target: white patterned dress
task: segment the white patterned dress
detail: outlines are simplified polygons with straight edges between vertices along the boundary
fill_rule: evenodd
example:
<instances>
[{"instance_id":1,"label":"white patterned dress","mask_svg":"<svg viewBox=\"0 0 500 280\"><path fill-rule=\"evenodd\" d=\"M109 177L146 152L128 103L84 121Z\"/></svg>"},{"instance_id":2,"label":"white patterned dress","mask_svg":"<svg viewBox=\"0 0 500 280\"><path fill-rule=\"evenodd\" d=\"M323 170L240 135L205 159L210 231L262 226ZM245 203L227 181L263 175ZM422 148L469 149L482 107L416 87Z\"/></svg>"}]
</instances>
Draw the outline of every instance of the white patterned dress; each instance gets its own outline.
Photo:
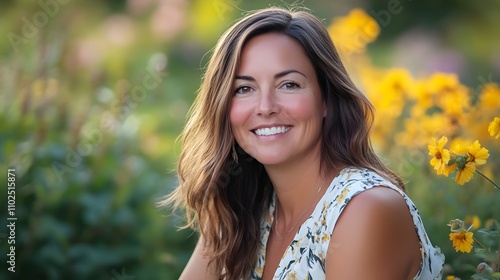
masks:
<instances>
[{"instance_id":1,"label":"white patterned dress","mask_svg":"<svg viewBox=\"0 0 500 280\"><path fill-rule=\"evenodd\" d=\"M391 183L374 172L366 169L349 167L342 170L338 176L334 178L324 195L318 203L310 217L300 226L293 240L286 250L278 266L274 276L273 280L294 279L325 279L325 259L331 236L338 219L348 202L356 195L375 186L386 186L395 190L402 195L412 216L420 243L422 261L419 271L413 280L441 279L444 256L437 247L432 246L424 228L423 224L416 207L406 194ZM261 241L259 245L258 260L255 268L252 273L252 279L261 279L265 263L266 246L273 221L276 195L273 195L269 211L261 226Z\"/></svg>"}]
</instances>

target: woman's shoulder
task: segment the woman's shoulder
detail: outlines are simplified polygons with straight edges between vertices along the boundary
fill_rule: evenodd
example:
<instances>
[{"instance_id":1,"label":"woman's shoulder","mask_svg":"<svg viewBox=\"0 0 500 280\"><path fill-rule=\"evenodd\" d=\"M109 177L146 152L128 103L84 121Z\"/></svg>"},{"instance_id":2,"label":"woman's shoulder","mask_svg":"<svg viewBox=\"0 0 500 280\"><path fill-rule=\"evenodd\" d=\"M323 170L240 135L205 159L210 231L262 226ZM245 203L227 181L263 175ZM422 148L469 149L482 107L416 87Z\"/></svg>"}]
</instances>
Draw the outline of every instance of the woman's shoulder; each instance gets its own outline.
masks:
<instances>
[{"instance_id":1,"label":"woman's shoulder","mask_svg":"<svg viewBox=\"0 0 500 280\"><path fill-rule=\"evenodd\" d=\"M350 201L339 218L332 234L328 250L327 275L329 271L335 275L345 279L354 278L362 278L369 275L358 272L345 270L348 260L357 260L361 266L380 276L384 275L389 279L395 279L394 275L400 278L408 278L407 271L412 271L411 276L415 275L419 269L421 257L419 248L419 238L415 230L414 224L405 202L399 194L391 189L383 187L374 187L360 193Z\"/></svg>"},{"instance_id":2,"label":"woman's shoulder","mask_svg":"<svg viewBox=\"0 0 500 280\"><path fill-rule=\"evenodd\" d=\"M387 248L396 248L400 246L408 246L407 239L410 235L417 239L412 244L419 244L421 249L421 269L418 276L423 276L433 279L442 266L443 257L439 250L433 247L428 238L421 218L415 205L404 192L377 173L371 170L362 168L345 168L340 175L332 190L336 194L329 199L332 203L331 214L331 230L336 232L337 238L332 235L333 239L330 245L336 247L339 239L352 240L352 233L360 233L359 237L353 238L357 242L351 246L365 245L365 249L369 248L376 254L378 250L391 251ZM390 243L383 243L389 239ZM329 252L338 251L328 249ZM371 234L366 235L367 231ZM394 244L400 244L395 247ZM423 279L418 277L414 279Z\"/></svg>"},{"instance_id":3,"label":"woman's shoulder","mask_svg":"<svg viewBox=\"0 0 500 280\"><path fill-rule=\"evenodd\" d=\"M392 226L385 223L393 222L397 223L400 218L408 218L408 209L410 205L413 206L413 202L409 204L408 197L398 188L377 173L371 170L363 168L347 168L337 184L338 189L338 193L335 198L336 202L340 207L341 212L346 211L342 208L348 207L350 213L357 217L363 217L381 226ZM402 217L400 213L406 213Z\"/></svg>"},{"instance_id":4,"label":"woman's shoulder","mask_svg":"<svg viewBox=\"0 0 500 280\"><path fill-rule=\"evenodd\" d=\"M341 211L351 199L361 193L376 186L383 186L397 191L401 196L405 197L404 193L400 191L397 187L377 173L369 169L356 167L347 167L342 170L337 177L334 178L330 185L326 195L326 199L340 206ZM374 191L377 192L386 192L383 190L381 191Z\"/></svg>"}]
</instances>

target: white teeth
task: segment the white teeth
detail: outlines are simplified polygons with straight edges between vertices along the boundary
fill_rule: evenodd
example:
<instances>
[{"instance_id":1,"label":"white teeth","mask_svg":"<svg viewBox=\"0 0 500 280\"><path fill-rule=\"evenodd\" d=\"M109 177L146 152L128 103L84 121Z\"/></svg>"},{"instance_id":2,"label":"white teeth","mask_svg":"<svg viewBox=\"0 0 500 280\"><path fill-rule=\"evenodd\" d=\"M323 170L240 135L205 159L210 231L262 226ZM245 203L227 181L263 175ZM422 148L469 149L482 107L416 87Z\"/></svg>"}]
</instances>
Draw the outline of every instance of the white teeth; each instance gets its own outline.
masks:
<instances>
[{"instance_id":1,"label":"white teeth","mask_svg":"<svg viewBox=\"0 0 500 280\"><path fill-rule=\"evenodd\" d=\"M282 126L280 127L276 127L266 128L256 129L255 132L257 135L262 136L266 136L284 133L290 129L290 127Z\"/></svg>"}]
</instances>

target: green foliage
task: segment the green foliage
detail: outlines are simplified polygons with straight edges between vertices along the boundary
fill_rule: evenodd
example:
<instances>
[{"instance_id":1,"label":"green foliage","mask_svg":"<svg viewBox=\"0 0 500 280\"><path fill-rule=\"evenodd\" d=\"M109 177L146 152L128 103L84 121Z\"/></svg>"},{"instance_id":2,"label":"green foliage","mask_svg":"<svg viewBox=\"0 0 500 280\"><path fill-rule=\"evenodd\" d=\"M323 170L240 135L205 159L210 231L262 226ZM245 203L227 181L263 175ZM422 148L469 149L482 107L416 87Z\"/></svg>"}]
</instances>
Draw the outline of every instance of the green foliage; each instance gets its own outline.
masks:
<instances>
[{"instance_id":1,"label":"green foliage","mask_svg":"<svg viewBox=\"0 0 500 280\"><path fill-rule=\"evenodd\" d=\"M43 108L34 103L23 112L19 105L26 101L17 95L6 101L12 105L0 117L0 144L2 148L1 181L7 182L7 169L12 168L16 177L15 209L16 225L16 274L1 270L2 279L113 279L114 271L121 275L122 268L129 275L144 279L175 279L188 256L183 248L193 246L193 240L186 237L190 232L178 232L168 211L157 207L156 202L175 185L175 181L165 170L165 161L152 159L142 151L139 136L127 136L123 124L117 123L115 129L108 131L98 130L90 118L83 120L80 127L73 121L64 121L78 118L68 107L50 106ZM2 196L1 222L7 221L7 196ZM2 252L8 252L9 246L4 238L1 244ZM67 99L65 106L78 108L79 103L73 104ZM7 185L2 183L1 193L7 194ZM102 110L96 109L93 114L101 114ZM91 133L85 135L85 126ZM2 263L7 261L2 253ZM89 106L98 106L90 102Z\"/></svg>"},{"instance_id":2,"label":"green foliage","mask_svg":"<svg viewBox=\"0 0 500 280\"><path fill-rule=\"evenodd\" d=\"M11 245L15 247L15 273L8 271L6 265L0 272L0 279L177 279L196 241L196 236L187 230L179 231L180 220L169 209L157 207L157 203L176 186L175 173L170 171L175 167L178 148L175 140L181 130L190 97L168 77L182 75L182 69L168 67L174 74L167 73L168 58L157 47L154 51L149 48L150 44L158 44L152 36L144 36L125 47L108 45L106 49L98 49L102 60L92 65L78 59L74 46L80 42L82 36L90 38L102 36L98 22L103 21L98 3L96 7L86 6L81 12L89 21L87 26L81 24L76 16L73 20L69 17L81 6L59 6L60 13L45 26L41 26L33 38L19 45L19 52L12 51L10 41L2 41L0 48L10 54L2 57L0 100L0 173L2 200L0 212L2 263L6 264ZM7 174L8 169L15 170L15 244L8 243ZM27 15L41 11L39 7L25 3L17 7L10 7L14 14L23 14L20 9L29 7ZM52 24L57 21L66 23L73 30L62 30L58 33ZM22 35L23 25L10 24L11 31ZM195 85L184 87L194 93Z\"/></svg>"}]
</instances>

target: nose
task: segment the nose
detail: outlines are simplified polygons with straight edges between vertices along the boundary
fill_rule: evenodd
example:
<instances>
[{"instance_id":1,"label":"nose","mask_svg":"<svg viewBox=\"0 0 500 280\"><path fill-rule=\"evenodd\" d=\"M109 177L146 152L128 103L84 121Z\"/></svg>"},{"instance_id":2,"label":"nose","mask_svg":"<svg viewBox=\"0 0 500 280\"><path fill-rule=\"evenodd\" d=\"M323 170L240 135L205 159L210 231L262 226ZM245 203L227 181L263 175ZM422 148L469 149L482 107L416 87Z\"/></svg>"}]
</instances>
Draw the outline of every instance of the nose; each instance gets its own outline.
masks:
<instances>
[{"instance_id":1,"label":"nose","mask_svg":"<svg viewBox=\"0 0 500 280\"><path fill-rule=\"evenodd\" d=\"M257 115L264 116L269 116L273 114L279 113L280 107L278 103L277 102L275 92L272 90L263 90L259 96L258 102L256 110Z\"/></svg>"}]
</instances>

